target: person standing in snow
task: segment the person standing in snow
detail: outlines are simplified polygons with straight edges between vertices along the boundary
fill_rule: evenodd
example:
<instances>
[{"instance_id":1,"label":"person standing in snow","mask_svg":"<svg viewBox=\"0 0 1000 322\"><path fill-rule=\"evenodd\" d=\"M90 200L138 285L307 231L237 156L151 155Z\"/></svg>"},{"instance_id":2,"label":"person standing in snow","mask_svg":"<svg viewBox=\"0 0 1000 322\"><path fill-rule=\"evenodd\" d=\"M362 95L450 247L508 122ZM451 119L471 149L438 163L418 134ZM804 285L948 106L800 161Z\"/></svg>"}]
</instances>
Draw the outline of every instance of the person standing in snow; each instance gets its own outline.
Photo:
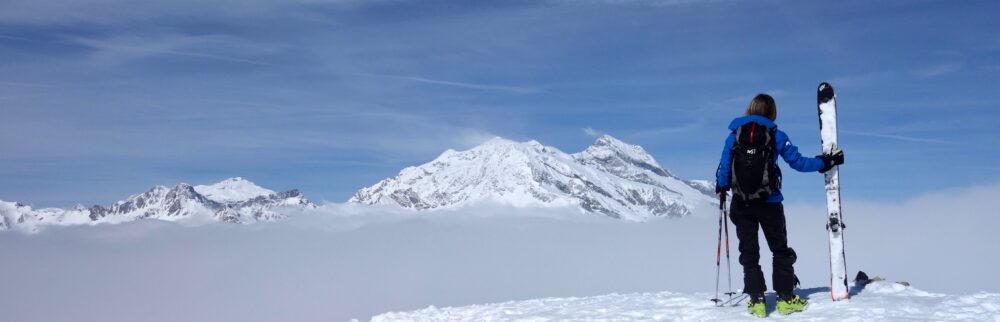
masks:
<instances>
[{"instance_id":1,"label":"person standing in snow","mask_svg":"<svg viewBox=\"0 0 1000 322\"><path fill-rule=\"evenodd\" d=\"M779 155L792 168L801 172L824 172L844 162L844 155L842 151L810 158L802 156L785 133L779 130L774 122L778 113L773 98L766 94L758 94L752 99L743 116L735 119L729 125L730 132L725 142L716 176L716 193L721 196L732 188L733 196L730 211L730 219L736 228L740 253L739 260L744 272L744 293L749 295L748 312L760 317L766 316L764 297L766 283L759 262L758 230L762 230L773 256L773 285L778 298L776 305L779 312L786 314L804 310L807 302L792 292L798 282L793 266L797 258L794 250L788 246L785 219L782 202L780 168L776 165Z\"/></svg>"}]
</instances>

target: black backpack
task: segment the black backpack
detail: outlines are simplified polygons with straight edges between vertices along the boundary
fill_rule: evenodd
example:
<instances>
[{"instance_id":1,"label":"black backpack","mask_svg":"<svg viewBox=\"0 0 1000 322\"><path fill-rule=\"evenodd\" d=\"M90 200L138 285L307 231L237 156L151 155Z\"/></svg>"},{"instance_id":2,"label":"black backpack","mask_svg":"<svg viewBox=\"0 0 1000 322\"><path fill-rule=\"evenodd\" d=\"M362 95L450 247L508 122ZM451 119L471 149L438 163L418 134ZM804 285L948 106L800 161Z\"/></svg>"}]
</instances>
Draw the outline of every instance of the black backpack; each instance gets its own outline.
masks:
<instances>
[{"instance_id":1,"label":"black backpack","mask_svg":"<svg viewBox=\"0 0 1000 322\"><path fill-rule=\"evenodd\" d=\"M776 145L775 138L776 128L771 128L751 121L739 127L735 132L736 139L731 151L731 172L730 177L731 185L734 195L745 201L756 201L761 199L766 200L771 194L780 189L780 182L776 174L778 170L774 161L774 155L776 151Z\"/></svg>"}]
</instances>

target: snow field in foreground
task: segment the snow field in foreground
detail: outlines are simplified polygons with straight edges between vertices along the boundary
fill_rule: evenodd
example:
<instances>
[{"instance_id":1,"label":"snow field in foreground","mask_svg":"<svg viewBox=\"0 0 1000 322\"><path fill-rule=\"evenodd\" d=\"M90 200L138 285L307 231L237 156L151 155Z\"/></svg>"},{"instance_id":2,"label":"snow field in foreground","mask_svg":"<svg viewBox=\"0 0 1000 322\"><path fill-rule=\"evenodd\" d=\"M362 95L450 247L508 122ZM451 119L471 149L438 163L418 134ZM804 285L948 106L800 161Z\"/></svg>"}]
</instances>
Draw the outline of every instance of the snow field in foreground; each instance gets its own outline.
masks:
<instances>
[{"instance_id":1,"label":"snow field in foreground","mask_svg":"<svg viewBox=\"0 0 1000 322\"><path fill-rule=\"evenodd\" d=\"M372 322L405 321L736 321L740 320L755 321L760 320L746 313L744 300L732 306L716 307L708 300L713 295L705 293L687 294L667 292L654 293L614 294L591 297L549 298L457 307L437 308L433 306L416 311L383 313L372 318ZM1000 293L980 293L968 295L950 295L930 293L891 282L877 282L856 290L851 300L835 302L830 300L829 289L825 287L797 290L800 296L808 297L810 304L806 311L785 316L774 311L774 294L768 294L768 317L780 320L811 321L904 321L921 320L944 321L1000 321Z\"/></svg>"}]
</instances>

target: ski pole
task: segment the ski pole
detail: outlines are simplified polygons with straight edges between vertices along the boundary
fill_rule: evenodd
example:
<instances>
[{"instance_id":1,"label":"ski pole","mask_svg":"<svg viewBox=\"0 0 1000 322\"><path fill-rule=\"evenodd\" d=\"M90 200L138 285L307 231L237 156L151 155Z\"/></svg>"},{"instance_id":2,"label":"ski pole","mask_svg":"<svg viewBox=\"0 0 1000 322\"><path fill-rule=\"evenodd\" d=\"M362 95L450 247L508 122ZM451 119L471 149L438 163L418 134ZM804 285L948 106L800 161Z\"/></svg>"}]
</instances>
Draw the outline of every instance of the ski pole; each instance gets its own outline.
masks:
<instances>
[{"instance_id":1,"label":"ski pole","mask_svg":"<svg viewBox=\"0 0 1000 322\"><path fill-rule=\"evenodd\" d=\"M732 296L736 294L732 289L731 274L730 251L729 238L728 225L728 221L725 220L726 214L725 209L726 195L724 192L720 197L720 212L722 215L725 228L725 242L726 248L727 270L727 275L729 291L724 294L728 295L730 300L732 300Z\"/></svg>"},{"instance_id":2,"label":"ski pole","mask_svg":"<svg viewBox=\"0 0 1000 322\"><path fill-rule=\"evenodd\" d=\"M719 284L720 276L721 256L722 236L724 220L724 202L725 198L723 193L720 197L720 212L718 233L717 252L716 265L717 263L716 277L715 298L711 299L718 307L722 301L719 297ZM728 252L728 245L727 250Z\"/></svg>"}]
</instances>

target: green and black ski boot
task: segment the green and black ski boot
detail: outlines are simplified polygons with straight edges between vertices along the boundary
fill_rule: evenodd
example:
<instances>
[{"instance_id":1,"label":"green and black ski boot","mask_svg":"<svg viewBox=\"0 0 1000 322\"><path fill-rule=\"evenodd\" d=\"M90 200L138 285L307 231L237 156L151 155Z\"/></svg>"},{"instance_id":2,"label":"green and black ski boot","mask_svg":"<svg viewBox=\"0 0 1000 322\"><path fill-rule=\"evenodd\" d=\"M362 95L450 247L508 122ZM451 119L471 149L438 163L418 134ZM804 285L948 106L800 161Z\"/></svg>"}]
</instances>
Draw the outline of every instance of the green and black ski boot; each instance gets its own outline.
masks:
<instances>
[{"instance_id":1,"label":"green and black ski boot","mask_svg":"<svg viewBox=\"0 0 1000 322\"><path fill-rule=\"evenodd\" d=\"M765 299L763 294L754 294L749 297L748 303L748 312L753 315L758 317L763 318L767 316Z\"/></svg>"},{"instance_id":2,"label":"green and black ski boot","mask_svg":"<svg viewBox=\"0 0 1000 322\"><path fill-rule=\"evenodd\" d=\"M787 315L796 312L800 312L804 310L808 306L808 302L804 299L796 295L786 295L784 296L779 296L776 305L776 309L783 315Z\"/></svg>"}]
</instances>

